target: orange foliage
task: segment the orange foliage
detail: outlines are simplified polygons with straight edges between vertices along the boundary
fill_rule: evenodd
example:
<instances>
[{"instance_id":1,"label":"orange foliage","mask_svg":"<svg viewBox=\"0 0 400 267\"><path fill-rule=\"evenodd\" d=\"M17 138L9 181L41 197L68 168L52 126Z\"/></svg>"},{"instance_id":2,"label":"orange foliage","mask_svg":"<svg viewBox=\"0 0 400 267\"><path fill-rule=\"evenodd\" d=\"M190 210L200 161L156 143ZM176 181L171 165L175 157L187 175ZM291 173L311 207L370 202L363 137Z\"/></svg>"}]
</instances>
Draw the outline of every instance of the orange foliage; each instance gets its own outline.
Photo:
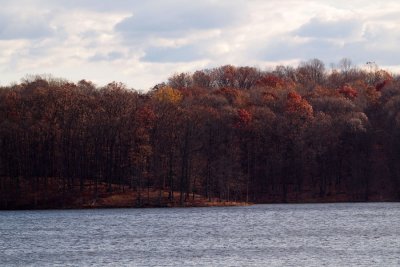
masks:
<instances>
[{"instance_id":1,"label":"orange foliage","mask_svg":"<svg viewBox=\"0 0 400 267\"><path fill-rule=\"evenodd\" d=\"M173 87L166 86L156 91L154 96L158 101L162 102L166 102L170 103L175 104L179 103L182 99L182 93L178 90L171 88Z\"/></svg>"},{"instance_id":2,"label":"orange foliage","mask_svg":"<svg viewBox=\"0 0 400 267\"><path fill-rule=\"evenodd\" d=\"M307 96L308 99L312 98L329 97L337 97L339 96L339 92L337 90L333 90L322 86L317 85L312 91L308 92L305 96Z\"/></svg>"}]
</instances>

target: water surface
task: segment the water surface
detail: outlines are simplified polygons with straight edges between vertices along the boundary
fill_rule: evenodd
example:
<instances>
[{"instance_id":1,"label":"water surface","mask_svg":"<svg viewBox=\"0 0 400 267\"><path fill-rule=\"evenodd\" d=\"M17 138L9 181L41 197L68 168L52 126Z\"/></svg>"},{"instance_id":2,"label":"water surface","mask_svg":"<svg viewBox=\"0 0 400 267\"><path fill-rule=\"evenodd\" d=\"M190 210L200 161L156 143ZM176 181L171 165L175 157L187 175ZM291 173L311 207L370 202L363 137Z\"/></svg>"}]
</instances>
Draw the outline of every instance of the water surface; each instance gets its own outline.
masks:
<instances>
[{"instance_id":1,"label":"water surface","mask_svg":"<svg viewBox=\"0 0 400 267\"><path fill-rule=\"evenodd\" d=\"M256 205L247 207L194 208L142 209L57 210L41 211L0 211L0 266L7 266L400 266L400 203L347 203L345 204L314 204Z\"/></svg>"}]
</instances>

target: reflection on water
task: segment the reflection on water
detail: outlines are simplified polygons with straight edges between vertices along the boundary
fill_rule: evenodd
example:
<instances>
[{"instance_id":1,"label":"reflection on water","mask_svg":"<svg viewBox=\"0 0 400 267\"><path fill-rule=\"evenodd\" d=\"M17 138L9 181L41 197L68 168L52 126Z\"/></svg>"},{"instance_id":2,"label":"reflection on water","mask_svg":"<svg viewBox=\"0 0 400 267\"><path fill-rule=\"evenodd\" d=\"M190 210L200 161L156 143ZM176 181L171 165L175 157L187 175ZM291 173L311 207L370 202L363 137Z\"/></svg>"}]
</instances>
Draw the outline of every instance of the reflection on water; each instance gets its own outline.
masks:
<instances>
[{"instance_id":1,"label":"reflection on water","mask_svg":"<svg viewBox=\"0 0 400 267\"><path fill-rule=\"evenodd\" d=\"M0 266L102 266L106 265L115 266L400 266L400 203L363 203L347 204L259 205L247 207L195 208L141 209L64 210L56 211L0 211Z\"/></svg>"}]
</instances>

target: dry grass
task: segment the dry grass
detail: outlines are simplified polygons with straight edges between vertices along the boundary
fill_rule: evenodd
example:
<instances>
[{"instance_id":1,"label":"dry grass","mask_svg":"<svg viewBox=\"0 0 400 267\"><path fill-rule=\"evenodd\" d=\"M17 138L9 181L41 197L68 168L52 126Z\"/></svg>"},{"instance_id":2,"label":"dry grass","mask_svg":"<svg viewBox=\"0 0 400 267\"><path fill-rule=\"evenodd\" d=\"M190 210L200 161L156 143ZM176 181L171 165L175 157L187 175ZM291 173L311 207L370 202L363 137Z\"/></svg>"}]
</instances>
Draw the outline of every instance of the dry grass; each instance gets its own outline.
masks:
<instances>
[{"instance_id":1,"label":"dry grass","mask_svg":"<svg viewBox=\"0 0 400 267\"><path fill-rule=\"evenodd\" d=\"M40 181L40 186L34 186L31 181L20 180L18 190L10 182L8 188L2 187L0 191L0 209L38 209L61 208L109 208L132 207L205 207L228 206L240 206L249 204L238 202L229 202L214 198L209 201L206 197L196 194L184 195L182 203L180 200L180 193L175 191L173 199L169 199L169 193L165 190L161 193L159 189L144 189L139 192L119 185L112 185L111 188L105 183L99 183L97 186L97 191L94 183L86 183L81 191L78 183L70 187L64 187L61 180L53 179L48 179L47 183ZM7 194L2 193L7 191Z\"/></svg>"},{"instance_id":2,"label":"dry grass","mask_svg":"<svg viewBox=\"0 0 400 267\"><path fill-rule=\"evenodd\" d=\"M83 207L91 208L112 207L207 207L230 206L238 206L249 205L248 203L229 201L224 201L214 198L210 201L205 197L200 195L191 195L185 199L185 195L183 198L184 200L182 204L180 201L180 192L174 192L174 200L168 199L169 193L164 191L161 195L159 190L149 190L151 191L143 190L140 193L132 190L127 190L124 192L115 192L101 195L97 200L91 199L89 203L86 202Z\"/></svg>"}]
</instances>

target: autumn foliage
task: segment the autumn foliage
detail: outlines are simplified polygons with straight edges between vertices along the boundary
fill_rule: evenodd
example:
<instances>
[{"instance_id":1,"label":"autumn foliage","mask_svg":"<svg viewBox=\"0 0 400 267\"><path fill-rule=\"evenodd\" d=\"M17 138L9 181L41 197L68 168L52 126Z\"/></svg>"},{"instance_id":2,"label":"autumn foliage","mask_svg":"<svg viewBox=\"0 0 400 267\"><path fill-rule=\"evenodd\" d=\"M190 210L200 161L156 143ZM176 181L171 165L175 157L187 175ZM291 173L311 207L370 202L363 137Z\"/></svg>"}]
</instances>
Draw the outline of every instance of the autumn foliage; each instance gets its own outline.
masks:
<instances>
[{"instance_id":1,"label":"autumn foliage","mask_svg":"<svg viewBox=\"0 0 400 267\"><path fill-rule=\"evenodd\" d=\"M287 96L286 108L286 112L300 116L306 118L311 117L313 114L313 109L311 105L297 93L295 92L289 92Z\"/></svg>"},{"instance_id":2,"label":"autumn foliage","mask_svg":"<svg viewBox=\"0 0 400 267\"><path fill-rule=\"evenodd\" d=\"M271 74L268 74L264 76L257 81L257 85L259 86L275 88L280 88L284 86L286 84L284 80L275 75Z\"/></svg>"},{"instance_id":3,"label":"autumn foliage","mask_svg":"<svg viewBox=\"0 0 400 267\"><path fill-rule=\"evenodd\" d=\"M237 110L237 116L235 120L235 124L234 127L238 129L244 129L250 126L250 125L252 118L252 114L248 111L244 109L241 109Z\"/></svg>"},{"instance_id":4,"label":"autumn foliage","mask_svg":"<svg viewBox=\"0 0 400 267\"><path fill-rule=\"evenodd\" d=\"M159 84L146 93L139 93L116 81L100 88L86 79L76 83L49 77L30 77L17 84L0 88L0 208L63 207L73 198L84 195L95 203L104 193L111 199L114 193L135 192L131 202L138 206L157 203L161 206L170 203L184 205L191 199L200 198L210 201L286 202L400 200L400 78L382 70L366 70L355 67L326 71L320 60L312 60L295 67L279 66L269 72L250 67L225 66L189 73L173 74L166 83Z\"/></svg>"},{"instance_id":5,"label":"autumn foliage","mask_svg":"<svg viewBox=\"0 0 400 267\"><path fill-rule=\"evenodd\" d=\"M346 97L350 99L353 99L357 97L358 95L358 94L357 90L353 88L347 84L344 84L338 91L339 93Z\"/></svg>"}]
</instances>

